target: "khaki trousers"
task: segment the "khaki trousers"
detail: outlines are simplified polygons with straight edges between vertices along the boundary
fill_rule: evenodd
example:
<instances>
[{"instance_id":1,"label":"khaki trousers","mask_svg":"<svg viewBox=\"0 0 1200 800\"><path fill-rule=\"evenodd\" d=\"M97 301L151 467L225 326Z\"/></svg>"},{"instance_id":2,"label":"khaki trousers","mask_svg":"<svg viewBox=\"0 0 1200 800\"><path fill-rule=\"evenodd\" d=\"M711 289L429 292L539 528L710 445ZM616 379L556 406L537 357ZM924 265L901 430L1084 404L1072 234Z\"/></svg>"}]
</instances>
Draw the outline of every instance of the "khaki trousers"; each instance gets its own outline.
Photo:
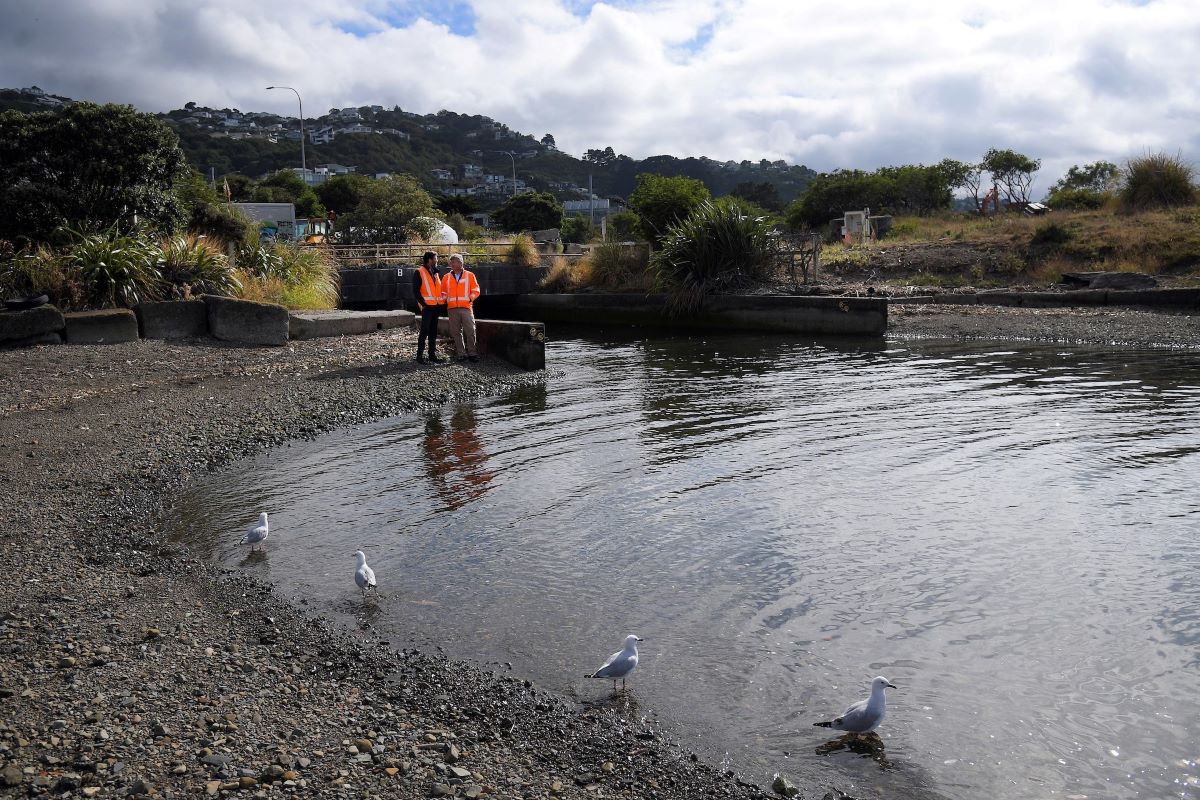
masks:
<instances>
[{"instance_id":1,"label":"khaki trousers","mask_svg":"<svg viewBox=\"0 0 1200 800\"><path fill-rule=\"evenodd\" d=\"M461 357L478 355L476 345L476 327L472 308L451 308L448 310L449 320L450 337L456 355Z\"/></svg>"}]
</instances>

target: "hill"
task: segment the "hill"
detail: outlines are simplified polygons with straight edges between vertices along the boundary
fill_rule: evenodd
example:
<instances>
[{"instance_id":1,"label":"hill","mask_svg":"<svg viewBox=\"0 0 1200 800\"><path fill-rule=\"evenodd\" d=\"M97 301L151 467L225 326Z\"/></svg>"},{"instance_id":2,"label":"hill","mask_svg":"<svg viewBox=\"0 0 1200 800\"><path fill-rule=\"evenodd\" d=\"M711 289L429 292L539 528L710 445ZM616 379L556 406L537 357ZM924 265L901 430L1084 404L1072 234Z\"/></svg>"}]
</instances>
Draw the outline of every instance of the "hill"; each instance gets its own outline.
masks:
<instances>
[{"instance_id":1,"label":"hill","mask_svg":"<svg viewBox=\"0 0 1200 800\"><path fill-rule=\"evenodd\" d=\"M551 192L562 200L586 198L589 179L596 195L626 197L634 188L636 175L645 172L699 179L717 196L729 194L740 184L753 185L783 206L801 193L816 173L807 167L776 161L718 161L705 157L679 157L665 154L639 160L614 152L613 148L593 149L580 158L558 151L551 134L536 138L483 115L467 115L446 110L423 115L401 109L374 105L338 109L304 120L305 160L309 168L332 164L330 175L349 167L360 174L411 173L432 193L474 196L484 208L496 205L511 193L514 170L518 187ZM189 161L206 177L237 173L258 178L282 169L300 166L300 119L261 112L207 108L191 102L159 116L176 130ZM0 110L48 111L74 101L32 88L0 90Z\"/></svg>"}]
</instances>

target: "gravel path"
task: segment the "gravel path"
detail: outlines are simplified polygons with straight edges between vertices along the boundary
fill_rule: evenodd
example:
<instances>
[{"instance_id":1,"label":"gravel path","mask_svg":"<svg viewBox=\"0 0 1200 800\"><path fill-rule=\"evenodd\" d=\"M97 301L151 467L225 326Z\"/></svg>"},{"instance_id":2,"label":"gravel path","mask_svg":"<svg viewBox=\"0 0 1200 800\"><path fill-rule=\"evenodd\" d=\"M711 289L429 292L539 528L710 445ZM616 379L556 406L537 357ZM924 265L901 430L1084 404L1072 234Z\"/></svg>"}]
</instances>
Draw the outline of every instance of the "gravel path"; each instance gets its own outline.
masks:
<instances>
[{"instance_id":1,"label":"gravel path","mask_svg":"<svg viewBox=\"0 0 1200 800\"><path fill-rule=\"evenodd\" d=\"M488 358L478 365L417 368L411 361L415 336L406 330L368 336L295 342L287 348L240 348L213 343L175 344L148 341L108 346L59 346L0 352L0 602L0 788L10 795L109 796L582 797L762 797L764 792L697 760L646 724L605 708L584 709L525 683L427 653L395 652L365 631L340 629L291 605L254 579L204 563L162 537L156 527L179 488L193 477L269 447L364 421L545 379ZM890 335L903 338L1014 339L1191 347L1200 346L1200 317L1109 309L896 306L890 308Z\"/></svg>"},{"instance_id":2,"label":"gravel path","mask_svg":"<svg viewBox=\"0 0 1200 800\"><path fill-rule=\"evenodd\" d=\"M296 342L285 349L153 342L0 351L0 572L0 788L10 796L107 796L583 797L761 797L760 791L693 759L650 726L607 709L584 709L525 683L427 653L393 651L365 631L340 629L284 601L256 580L203 563L163 538L156 527L177 490L192 477L271 446L358 422L541 380L489 358L477 365L417 368L411 361L415 335L398 331L359 337Z\"/></svg>"}]
</instances>

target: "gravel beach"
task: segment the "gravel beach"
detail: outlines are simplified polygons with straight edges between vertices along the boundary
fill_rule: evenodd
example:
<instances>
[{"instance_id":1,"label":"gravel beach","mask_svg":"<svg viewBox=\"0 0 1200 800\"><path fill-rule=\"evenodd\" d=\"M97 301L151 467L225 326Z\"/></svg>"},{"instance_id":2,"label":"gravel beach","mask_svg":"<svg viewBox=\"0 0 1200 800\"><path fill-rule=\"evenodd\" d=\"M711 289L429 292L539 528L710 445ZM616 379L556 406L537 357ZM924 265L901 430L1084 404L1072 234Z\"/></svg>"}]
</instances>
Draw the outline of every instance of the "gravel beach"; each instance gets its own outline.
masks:
<instances>
[{"instance_id":1,"label":"gravel beach","mask_svg":"<svg viewBox=\"0 0 1200 800\"><path fill-rule=\"evenodd\" d=\"M586 797L761 797L767 792L699 760L648 724L606 708L585 708L526 683L425 652L393 650L367 630L338 627L279 598L268 585L200 561L158 532L173 497L190 479L261 450L337 428L554 377L522 373L492 358L472 366L419 367L411 362L416 336L407 330L365 336L295 342L284 348L229 347L213 342L41 347L0 352L0 568L7 577L0 585L0 787L11 796L105 796ZM1185 347L1200 346L1200 317L1138 311L892 306L890 335L902 338L994 338ZM822 797L829 787L806 787L801 796Z\"/></svg>"}]
</instances>

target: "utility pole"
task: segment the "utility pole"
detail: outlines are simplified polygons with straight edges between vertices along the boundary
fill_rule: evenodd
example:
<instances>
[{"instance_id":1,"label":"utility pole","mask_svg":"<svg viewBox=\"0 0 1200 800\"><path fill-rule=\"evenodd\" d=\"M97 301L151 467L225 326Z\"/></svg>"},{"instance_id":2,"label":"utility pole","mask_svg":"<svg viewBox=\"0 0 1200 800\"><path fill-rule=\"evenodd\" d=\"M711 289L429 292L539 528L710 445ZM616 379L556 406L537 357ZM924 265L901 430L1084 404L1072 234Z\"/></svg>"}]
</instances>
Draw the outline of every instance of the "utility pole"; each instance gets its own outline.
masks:
<instances>
[{"instance_id":1,"label":"utility pole","mask_svg":"<svg viewBox=\"0 0 1200 800\"><path fill-rule=\"evenodd\" d=\"M594 209L595 205L593 187L593 177L591 172L589 172L589 184L588 188L589 196L589 223L594 229Z\"/></svg>"}]
</instances>

